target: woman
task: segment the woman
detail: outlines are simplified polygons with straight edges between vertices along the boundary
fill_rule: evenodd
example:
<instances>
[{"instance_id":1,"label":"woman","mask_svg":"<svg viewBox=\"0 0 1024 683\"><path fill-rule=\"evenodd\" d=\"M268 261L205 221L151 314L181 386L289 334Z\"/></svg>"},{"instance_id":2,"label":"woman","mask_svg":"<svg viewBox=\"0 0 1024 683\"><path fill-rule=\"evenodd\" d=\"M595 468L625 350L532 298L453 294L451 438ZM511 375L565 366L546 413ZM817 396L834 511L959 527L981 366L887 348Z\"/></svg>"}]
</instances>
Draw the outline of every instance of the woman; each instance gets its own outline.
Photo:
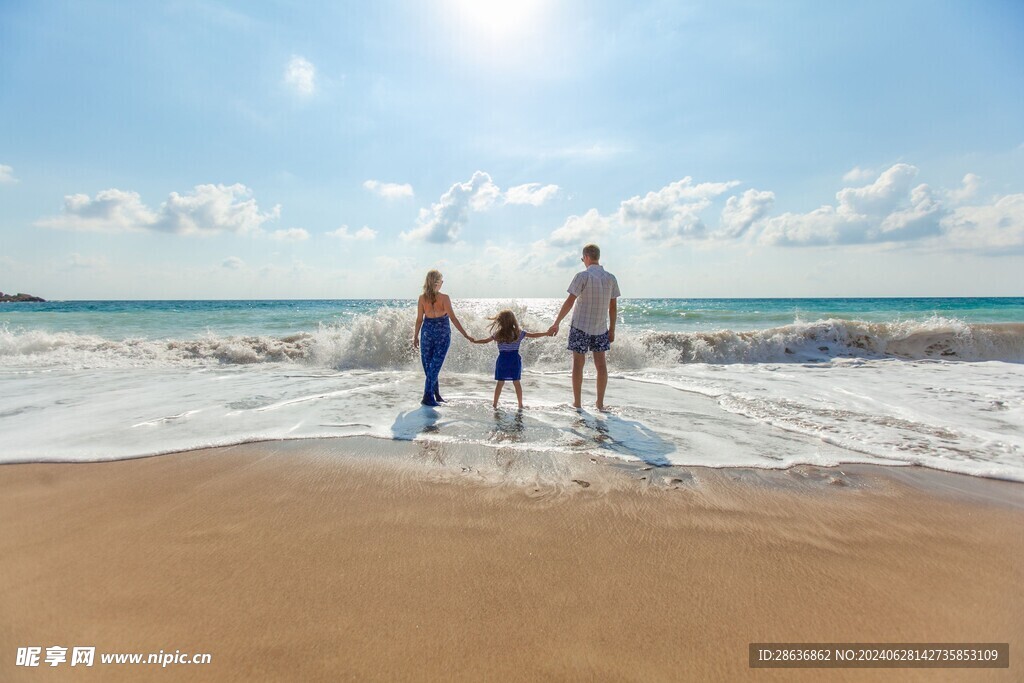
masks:
<instances>
[{"instance_id":1,"label":"woman","mask_svg":"<svg viewBox=\"0 0 1024 683\"><path fill-rule=\"evenodd\" d=\"M426 379L422 404L435 407L444 401L439 392L438 376L450 344L450 332L449 319L463 336L472 341L463 328L452 309L450 298L439 291L443 282L442 274L436 270L430 270L426 276L423 288L423 294L419 297L413 341L413 347L419 346Z\"/></svg>"}]
</instances>

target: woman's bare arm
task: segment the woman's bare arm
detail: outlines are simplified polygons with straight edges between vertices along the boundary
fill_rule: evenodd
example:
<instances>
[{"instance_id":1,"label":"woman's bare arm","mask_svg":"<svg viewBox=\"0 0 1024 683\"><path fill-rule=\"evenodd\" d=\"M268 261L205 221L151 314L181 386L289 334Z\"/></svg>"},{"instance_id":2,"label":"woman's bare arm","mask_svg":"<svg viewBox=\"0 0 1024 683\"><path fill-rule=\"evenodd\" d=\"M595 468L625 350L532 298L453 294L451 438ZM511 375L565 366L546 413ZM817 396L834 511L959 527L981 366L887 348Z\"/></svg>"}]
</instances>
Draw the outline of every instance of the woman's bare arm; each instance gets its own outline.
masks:
<instances>
[{"instance_id":1,"label":"woman's bare arm","mask_svg":"<svg viewBox=\"0 0 1024 683\"><path fill-rule=\"evenodd\" d=\"M416 318L413 340L413 345L415 349L419 344L419 335L422 323L424 312L424 305L423 296L421 295L418 300Z\"/></svg>"},{"instance_id":2,"label":"woman's bare arm","mask_svg":"<svg viewBox=\"0 0 1024 683\"><path fill-rule=\"evenodd\" d=\"M450 297L444 294L444 301L445 309L452 323L461 334L466 338L472 341L472 339L465 330L458 319L452 307Z\"/></svg>"}]
</instances>

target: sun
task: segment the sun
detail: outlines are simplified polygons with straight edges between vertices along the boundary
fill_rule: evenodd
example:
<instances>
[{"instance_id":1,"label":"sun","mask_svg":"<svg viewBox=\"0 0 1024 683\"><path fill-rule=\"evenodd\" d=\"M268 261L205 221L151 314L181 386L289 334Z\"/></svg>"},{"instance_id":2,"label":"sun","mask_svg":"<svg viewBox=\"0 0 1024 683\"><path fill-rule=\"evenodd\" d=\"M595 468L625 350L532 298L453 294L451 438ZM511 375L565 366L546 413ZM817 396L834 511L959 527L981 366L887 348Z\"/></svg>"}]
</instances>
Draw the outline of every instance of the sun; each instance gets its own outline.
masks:
<instances>
[{"instance_id":1,"label":"sun","mask_svg":"<svg viewBox=\"0 0 1024 683\"><path fill-rule=\"evenodd\" d=\"M539 21L545 4L544 0L449 0L457 20L469 34L474 35L481 41L496 42L508 42L529 34Z\"/></svg>"}]
</instances>

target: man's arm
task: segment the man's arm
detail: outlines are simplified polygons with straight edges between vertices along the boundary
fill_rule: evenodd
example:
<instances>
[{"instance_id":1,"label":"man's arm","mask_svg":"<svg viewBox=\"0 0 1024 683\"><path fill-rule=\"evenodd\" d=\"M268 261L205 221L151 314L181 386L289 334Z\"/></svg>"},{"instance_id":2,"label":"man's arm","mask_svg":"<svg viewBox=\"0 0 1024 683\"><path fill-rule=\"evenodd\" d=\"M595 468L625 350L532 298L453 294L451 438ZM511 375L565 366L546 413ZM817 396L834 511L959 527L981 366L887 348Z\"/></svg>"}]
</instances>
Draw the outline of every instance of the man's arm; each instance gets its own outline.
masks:
<instances>
[{"instance_id":1,"label":"man's arm","mask_svg":"<svg viewBox=\"0 0 1024 683\"><path fill-rule=\"evenodd\" d=\"M614 342L617 311L617 298L611 298L609 304L609 330L608 334L609 342Z\"/></svg>"},{"instance_id":2,"label":"man's arm","mask_svg":"<svg viewBox=\"0 0 1024 683\"><path fill-rule=\"evenodd\" d=\"M549 328L548 333L551 336L558 335L559 324L566 315L571 311L577 296L573 294L569 294L564 302L558 315L553 325Z\"/></svg>"}]
</instances>

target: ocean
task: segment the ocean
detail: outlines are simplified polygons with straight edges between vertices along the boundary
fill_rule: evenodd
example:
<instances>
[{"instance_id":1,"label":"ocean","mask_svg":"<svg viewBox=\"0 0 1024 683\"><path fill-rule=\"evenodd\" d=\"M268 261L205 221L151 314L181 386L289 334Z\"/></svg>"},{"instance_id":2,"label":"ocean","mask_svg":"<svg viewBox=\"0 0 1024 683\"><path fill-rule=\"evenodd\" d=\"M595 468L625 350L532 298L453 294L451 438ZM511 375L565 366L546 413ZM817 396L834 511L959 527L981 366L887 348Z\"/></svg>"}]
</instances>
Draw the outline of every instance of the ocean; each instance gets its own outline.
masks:
<instances>
[{"instance_id":1,"label":"ocean","mask_svg":"<svg viewBox=\"0 0 1024 683\"><path fill-rule=\"evenodd\" d=\"M859 299L620 299L616 341L609 355L608 412L594 411L593 365L588 365L582 412L572 409L565 321L558 337L523 341L525 411L515 411L514 393L506 389L500 410L492 410L494 345L471 345L456 332L440 380L448 404L436 409L419 406L424 376L411 343L415 309L413 300L219 301L78 301L0 305L0 462L109 460L262 440L357 436L406 441L431 441L570 455L596 454L657 465L772 468L853 463L923 466L975 476L1024 481L1024 298L867 298ZM454 309L469 333L486 337L487 317L504 307L514 310L525 330L547 330L562 299L454 299Z\"/></svg>"}]
</instances>

